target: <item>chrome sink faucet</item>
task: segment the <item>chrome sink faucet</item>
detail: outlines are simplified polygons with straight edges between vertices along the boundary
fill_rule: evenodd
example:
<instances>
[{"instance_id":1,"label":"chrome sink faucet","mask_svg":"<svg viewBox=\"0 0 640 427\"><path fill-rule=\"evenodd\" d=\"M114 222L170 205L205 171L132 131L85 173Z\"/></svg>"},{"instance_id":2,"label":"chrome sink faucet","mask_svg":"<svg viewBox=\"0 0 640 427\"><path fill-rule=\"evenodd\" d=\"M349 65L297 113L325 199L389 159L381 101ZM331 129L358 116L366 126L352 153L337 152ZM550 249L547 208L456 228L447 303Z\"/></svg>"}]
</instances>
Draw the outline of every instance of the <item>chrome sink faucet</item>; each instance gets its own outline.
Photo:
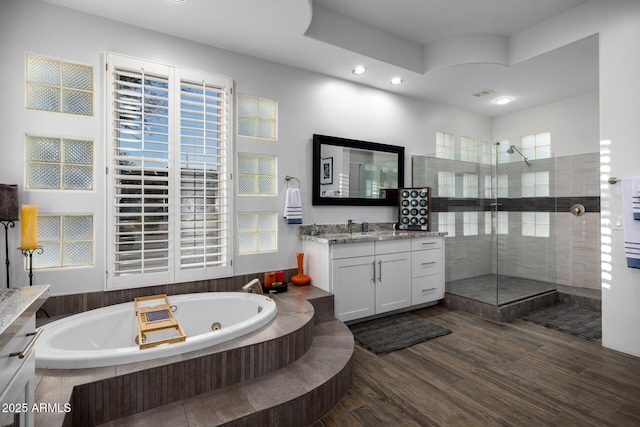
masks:
<instances>
[{"instance_id":1,"label":"chrome sink faucet","mask_svg":"<svg viewBox=\"0 0 640 427\"><path fill-rule=\"evenodd\" d=\"M352 232L352 226L354 223L355 222L351 219L348 219L347 224L347 228L348 234L351 234Z\"/></svg>"}]
</instances>

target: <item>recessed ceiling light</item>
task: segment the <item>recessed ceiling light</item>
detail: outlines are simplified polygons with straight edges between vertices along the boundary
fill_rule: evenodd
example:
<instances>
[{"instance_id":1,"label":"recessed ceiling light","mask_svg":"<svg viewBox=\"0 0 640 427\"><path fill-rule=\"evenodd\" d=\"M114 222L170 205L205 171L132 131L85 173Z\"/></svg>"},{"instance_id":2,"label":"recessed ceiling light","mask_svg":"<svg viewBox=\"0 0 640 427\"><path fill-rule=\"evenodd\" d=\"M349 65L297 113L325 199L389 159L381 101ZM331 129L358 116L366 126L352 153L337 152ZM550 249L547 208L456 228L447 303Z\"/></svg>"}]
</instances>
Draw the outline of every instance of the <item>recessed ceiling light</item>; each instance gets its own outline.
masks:
<instances>
[{"instance_id":1,"label":"recessed ceiling light","mask_svg":"<svg viewBox=\"0 0 640 427\"><path fill-rule=\"evenodd\" d=\"M499 105L502 105L510 103L513 99L514 98L508 97L500 97L496 99L495 98L494 102Z\"/></svg>"},{"instance_id":2,"label":"recessed ceiling light","mask_svg":"<svg viewBox=\"0 0 640 427\"><path fill-rule=\"evenodd\" d=\"M395 77L391 79L389 83L393 85L399 85L403 83L404 81L404 80L398 77Z\"/></svg>"},{"instance_id":3,"label":"recessed ceiling light","mask_svg":"<svg viewBox=\"0 0 640 427\"><path fill-rule=\"evenodd\" d=\"M186 0L169 0L172 2L177 3L181 3L185 1Z\"/></svg>"},{"instance_id":4,"label":"recessed ceiling light","mask_svg":"<svg viewBox=\"0 0 640 427\"><path fill-rule=\"evenodd\" d=\"M363 66L357 66L352 69L352 73L355 75L360 75L364 74L369 70Z\"/></svg>"}]
</instances>

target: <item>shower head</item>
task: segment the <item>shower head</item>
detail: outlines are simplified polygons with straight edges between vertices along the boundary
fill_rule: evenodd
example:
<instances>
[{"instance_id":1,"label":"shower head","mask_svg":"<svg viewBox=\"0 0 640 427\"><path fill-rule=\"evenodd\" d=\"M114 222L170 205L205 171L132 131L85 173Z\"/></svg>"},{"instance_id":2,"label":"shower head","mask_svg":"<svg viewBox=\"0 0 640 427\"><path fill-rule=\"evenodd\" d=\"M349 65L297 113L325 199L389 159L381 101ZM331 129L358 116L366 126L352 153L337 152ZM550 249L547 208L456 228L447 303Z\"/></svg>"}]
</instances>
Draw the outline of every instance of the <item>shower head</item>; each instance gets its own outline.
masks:
<instances>
[{"instance_id":1,"label":"shower head","mask_svg":"<svg viewBox=\"0 0 640 427\"><path fill-rule=\"evenodd\" d=\"M512 154L515 152L517 152L523 159L525 163L528 167L532 167L532 165L524 155L513 145L511 145L506 151L507 153Z\"/></svg>"}]
</instances>

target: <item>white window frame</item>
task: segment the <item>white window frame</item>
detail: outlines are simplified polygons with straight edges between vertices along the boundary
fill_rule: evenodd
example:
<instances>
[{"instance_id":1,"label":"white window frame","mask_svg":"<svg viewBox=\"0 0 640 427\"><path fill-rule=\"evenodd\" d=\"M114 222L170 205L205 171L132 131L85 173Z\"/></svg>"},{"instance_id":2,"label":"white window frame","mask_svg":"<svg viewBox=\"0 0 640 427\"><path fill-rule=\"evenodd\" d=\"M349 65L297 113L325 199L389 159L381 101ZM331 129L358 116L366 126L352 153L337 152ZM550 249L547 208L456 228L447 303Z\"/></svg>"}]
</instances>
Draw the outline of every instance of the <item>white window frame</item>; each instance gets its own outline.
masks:
<instances>
[{"instance_id":1,"label":"white window frame","mask_svg":"<svg viewBox=\"0 0 640 427\"><path fill-rule=\"evenodd\" d=\"M59 254L60 256L58 265L42 265L38 262L41 257L35 257L33 261L33 269L42 270L83 267L93 267L95 264L95 221L94 215L88 214L48 215L38 215L39 220L43 222L43 218L56 218L59 224L59 235L57 239L48 239L38 236L38 243L46 252L49 245L59 245ZM91 237L86 239L72 239L65 235L65 222L72 217L86 217L91 219ZM86 264L72 263L73 264L66 263L65 251L65 247L75 243L88 243L91 247L91 262Z\"/></svg>"},{"instance_id":2,"label":"white window frame","mask_svg":"<svg viewBox=\"0 0 640 427\"><path fill-rule=\"evenodd\" d=\"M522 236L537 237L550 237L550 216L549 212L522 212Z\"/></svg>"},{"instance_id":3,"label":"white window frame","mask_svg":"<svg viewBox=\"0 0 640 427\"><path fill-rule=\"evenodd\" d=\"M436 157L446 159L454 159L455 155L454 139L454 135L442 132L436 132Z\"/></svg>"},{"instance_id":4,"label":"white window frame","mask_svg":"<svg viewBox=\"0 0 640 427\"><path fill-rule=\"evenodd\" d=\"M275 100L244 94L238 94L238 107L243 99L250 99L256 102L257 106L257 114L253 115L246 115L239 111L238 112L238 129L237 131L239 136L270 140L278 140L278 102ZM249 133L241 133L240 124L243 120L253 122L253 132ZM260 114L261 109L260 106L262 104L269 106L275 111L272 117L265 117ZM261 125L266 123L268 123L273 133L269 137L261 135L260 129Z\"/></svg>"},{"instance_id":5,"label":"white window frame","mask_svg":"<svg viewBox=\"0 0 640 427\"><path fill-rule=\"evenodd\" d=\"M463 173L463 198L478 198L478 174L471 174Z\"/></svg>"},{"instance_id":6,"label":"white window frame","mask_svg":"<svg viewBox=\"0 0 640 427\"><path fill-rule=\"evenodd\" d=\"M460 139L460 148L461 146L460 155L460 160L464 161L473 162L477 162L478 155L477 154L477 143L476 139L462 136Z\"/></svg>"},{"instance_id":7,"label":"white window frame","mask_svg":"<svg viewBox=\"0 0 640 427\"><path fill-rule=\"evenodd\" d=\"M438 232L448 232L447 237L455 237L455 212L438 212Z\"/></svg>"},{"instance_id":8,"label":"white window frame","mask_svg":"<svg viewBox=\"0 0 640 427\"><path fill-rule=\"evenodd\" d=\"M253 216L257 226L251 230L241 230L239 226L237 227L238 231L238 255L245 255L261 253L272 253L277 251L278 242L277 239L277 231L278 217L277 212L252 212L247 211L245 212L238 212L236 216ZM254 237L256 241L255 251L241 251L241 246L239 241L242 235L249 235ZM260 216L268 216L272 219L273 227L272 229L260 229L257 224ZM260 235L269 235L274 243L273 248L260 250Z\"/></svg>"},{"instance_id":9,"label":"white window frame","mask_svg":"<svg viewBox=\"0 0 640 427\"><path fill-rule=\"evenodd\" d=\"M80 191L93 191L95 187L95 144L93 140L82 138L63 138L54 136L50 136L27 134L25 146L25 164L26 162L25 173L26 189L37 190ZM29 154L30 146L34 139L39 139L39 138L52 140L56 140L59 144L60 148L60 157L59 161L34 160ZM57 187L37 187L31 185L31 176L33 169L36 165L54 166L59 169L59 178ZM65 171L69 168L73 167L91 169L91 188L70 188L65 185ZM66 145L73 142L79 142L91 144L91 163L72 163L66 158L65 151Z\"/></svg>"},{"instance_id":10,"label":"white window frame","mask_svg":"<svg viewBox=\"0 0 640 427\"><path fill-rule=\"evenodd\" d=\"M521 150L523 155L530 160L533 159L551 158L551 133L549 132L536 133L538 134L522 136L521 141Z\"/></svg>"},{"instance_id":11,"label":"white window frame","mask_svg":"<svg viewBox=\"0 0 640 427\"><path fill-rule=\"evenodd\" d=\"M26 57L26 84L27 94L25 98L27 109L83 116L87 117L95 115L94 76L93 67L89 65L69 62L57 59L27 54ZM91 88L82 88L66 85L64 81L64 67L74 67L85 68L90 75ZM58 76L48 74L44 80L31 80L31 59L38 59L57 65L58 69ZM32 92L36 92L44 90L49 92L49 97L53 92L57 93L58 101L58 109L37 108L39 107L29 105L29 100ZM82 94L90 97L90 110L85 114L77 112L65 111L65 106L64 99L72 96L75 94ZM45 96L36 94L34 97Z\"/></svg>"},{"instance_id":12,"label":"white window frame","mask_svg":"<svg viewBox=\"0 0 640 427\"><path fill-rule=\"evenodd\" d=\"M454 172L444 171L438 171L438 197L450 197L452 198L456 196L456 179Z\"/></svg>"},{"instance_id":13,"label":"white window frame","mask_svg":"<svg viewBox=\"0 0 640 427\"><path fill-rule=\"evenodd\" d=\"M463 212L463 236L469 236L478 235L478 212Z\"/></svg>"},{"instance_id":14,"label":"white window frame","mask_svg":"<svg viewBox=\"0 0 640 427\"><path fill-rule=\"evenodd\" d=\"M277 156L273 155L249 153L238 153L238 166L240 162L241 157L252 157L257 159L258 165L252 172L243 171L238 167L236 170L237 191L238 196L277 196ZM240 186L240 181L243 179L249 179L254 181L256 192L249 192L241 191ZM266 174L260 173L260 160L267 160L273 163L273 167L272 174ZM272 188L271 192L261 192L260 180L270 180Z\"/></svg>"},{"instance_id":15,"label":"white window frame","mask_svg":"<svg viewBox=\"0 0 640 427\"><path fill-rule=\"evenodd\" d=\"M104 57L107 64L105 95L107 162L110 172L107 176L106 190L107 198L106 268L107 272L106 289L131 288L232 276L233 272L232 262L233 250L233 204L231 176L233 145L233 98L231 94L233 83L231 78L165 65L107 52ZM116 230L115 209L116 190L114 168L116 159L115 122L114 109L117 101L114 92L115 68L134 73L141 73L166 77L169 83L168 106L169 111L168 134L168 178L166 202L168 214L168 264L165 271L136 273L115 275L116 253L116 239L112 230ZM204 153L201 160L195 155L182 158L189 146L187 133L181 134L181 114L185 113L189 100L181 100L181 89L191 87L214 87L221 95L221 101L212 100L213 106L222 101L216 124L217 130L207 130L218 136L207 136L207 141L211 138L219 138L221 146L215 150L215 155ZM210 251L209 226L215 227L211 214L212 209L219 221L221 231L218 235L222 261L216 265L211 262L181 266L182 262L188 262L189 253L181 254L181 249L191 250L190 242L196 239L205 240L204 246ZM189 195L188 179L182 179L181 169L184 164L189 166L184 170L202 174L203 185L208 185L210 173L218 179L214 204L201 205L188 203L192 198L207 200L210 196ZM190 222L183 210L192 207L194 218L197 213L202 213L196 221L204 228L199 238L191 236L184 238L185 243L181 246L181 227ZM216 170L206 169L206 176L199 170L215 164ZM217 157L216 163L211 163L210 157ZM192 192L202 189L193 187ZM210 100L207 96L207 106Z\"/></svg>"}]
</instances>

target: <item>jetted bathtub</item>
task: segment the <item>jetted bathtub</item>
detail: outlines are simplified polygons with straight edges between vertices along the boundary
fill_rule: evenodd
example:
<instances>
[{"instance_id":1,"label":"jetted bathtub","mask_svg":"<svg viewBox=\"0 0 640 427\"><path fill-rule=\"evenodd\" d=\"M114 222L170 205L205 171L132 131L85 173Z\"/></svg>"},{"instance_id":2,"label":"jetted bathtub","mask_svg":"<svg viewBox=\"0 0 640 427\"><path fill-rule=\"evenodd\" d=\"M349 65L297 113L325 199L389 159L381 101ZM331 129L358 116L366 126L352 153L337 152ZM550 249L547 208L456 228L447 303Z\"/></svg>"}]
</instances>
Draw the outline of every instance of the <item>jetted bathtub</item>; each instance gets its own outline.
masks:
<instances>
[{"instance_id":1,"label":"jetted bathtub","mask_svg":"<svg viewBox=\"0 0 640 427\"><path fill-rule=\"evenodd\" d=\"M187 337L185 341L171 344L167 344L140 350L136 342L137 334L137 322L133 302L125 303L92 310L55 321L42 327L43 331L35 345L36 366L41 368L60 369L86 368L117 365L166 357L201 349L240 337L265 325L273 319L277 312L275 301L264 295L236 292L211 292L169 296L169 303L176 308L174 315L180 323Z\"/></svg>"}]
</instances>

